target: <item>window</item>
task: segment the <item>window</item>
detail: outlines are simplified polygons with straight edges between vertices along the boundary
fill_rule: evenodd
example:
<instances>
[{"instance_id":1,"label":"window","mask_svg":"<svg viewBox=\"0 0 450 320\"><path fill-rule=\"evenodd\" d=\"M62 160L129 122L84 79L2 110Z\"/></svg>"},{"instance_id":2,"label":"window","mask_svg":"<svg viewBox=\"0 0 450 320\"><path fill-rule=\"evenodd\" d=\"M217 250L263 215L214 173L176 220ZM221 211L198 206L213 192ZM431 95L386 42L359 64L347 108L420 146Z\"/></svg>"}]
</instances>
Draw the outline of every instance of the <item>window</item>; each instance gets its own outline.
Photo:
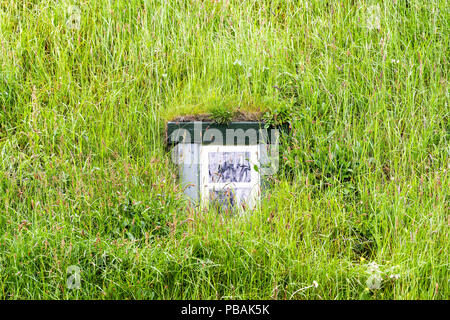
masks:
<instances>
[{"instance_id":1,"label":"window","mask_svg":"<svg viewBox=\"0 0 450 320\"><path fill-rule=\"evenodd\" d=\"M226 209L253 208L256 204L260 195L260 179L258 171L254 168L259 168L258 157L258 145L240 145L236 146L230 145L202 145L200 151L200 194L202 202L205 205L212 202Z\"/></svg>"}]
</instances>

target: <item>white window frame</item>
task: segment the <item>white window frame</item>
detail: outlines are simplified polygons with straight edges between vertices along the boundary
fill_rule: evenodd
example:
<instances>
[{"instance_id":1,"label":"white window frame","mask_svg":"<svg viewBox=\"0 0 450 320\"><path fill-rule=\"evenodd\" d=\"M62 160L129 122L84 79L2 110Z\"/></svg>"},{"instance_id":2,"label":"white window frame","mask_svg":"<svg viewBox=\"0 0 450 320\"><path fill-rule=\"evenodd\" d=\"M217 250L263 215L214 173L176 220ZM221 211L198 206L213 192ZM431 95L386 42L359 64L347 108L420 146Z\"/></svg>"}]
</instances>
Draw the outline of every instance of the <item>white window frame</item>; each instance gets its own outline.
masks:
<instances>
[{"instance_id":1,"label":"white window frame","mask_svg":"<svg viewBox=\"0 0 450 320\"><path fill-rule=\"evenodd\" d=\"M259 149L258 145L200 145L200 196L202 205L207 207L209 200L209 194L210 190L221 189L228 187L232 189L241 188L245 188L250 190L250 193L245 202L246 208L253 209L259 201L260 193L259 154ZM250 156L249 160L250 164L251 182L247 183L240 182L220 183L209 182L209 152L249 152ZM240 205L242 200L236 192L236 202ZM254 169L256 165L258 171Z\"/></svg>"}]
</instances>

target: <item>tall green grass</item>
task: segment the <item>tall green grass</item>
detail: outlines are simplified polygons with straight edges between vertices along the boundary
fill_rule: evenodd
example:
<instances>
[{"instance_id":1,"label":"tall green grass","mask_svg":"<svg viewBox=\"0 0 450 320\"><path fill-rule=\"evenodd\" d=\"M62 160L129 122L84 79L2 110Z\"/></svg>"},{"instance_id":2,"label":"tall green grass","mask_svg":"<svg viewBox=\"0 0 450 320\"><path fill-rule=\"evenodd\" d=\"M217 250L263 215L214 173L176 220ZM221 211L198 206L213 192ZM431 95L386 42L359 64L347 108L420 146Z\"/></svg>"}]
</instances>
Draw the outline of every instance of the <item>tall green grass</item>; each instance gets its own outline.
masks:
<instances>
[{"instance_id":1,"label":"tall green grass","mask_svg":"<svg viewBox=\"0 0 450 320\"><path fill-rule=\"evenodd\" d=\"M370 1L32 1L1 0L0 9L0 298L4 299L443 299L449 298L449 152L448 95L449 13L446 1L385 1L378 6ZM292 132L284 141L281 166L268 195L257 210L232 218L201 210L185 200L164 142L165 121L178 115L208 112L219 105L242 111L269 111L289 108ZM81 269L80 289L67 288L70 265ZM370 286L372 261L377 263L380 286Z\"/></svg>"}]
</instances>

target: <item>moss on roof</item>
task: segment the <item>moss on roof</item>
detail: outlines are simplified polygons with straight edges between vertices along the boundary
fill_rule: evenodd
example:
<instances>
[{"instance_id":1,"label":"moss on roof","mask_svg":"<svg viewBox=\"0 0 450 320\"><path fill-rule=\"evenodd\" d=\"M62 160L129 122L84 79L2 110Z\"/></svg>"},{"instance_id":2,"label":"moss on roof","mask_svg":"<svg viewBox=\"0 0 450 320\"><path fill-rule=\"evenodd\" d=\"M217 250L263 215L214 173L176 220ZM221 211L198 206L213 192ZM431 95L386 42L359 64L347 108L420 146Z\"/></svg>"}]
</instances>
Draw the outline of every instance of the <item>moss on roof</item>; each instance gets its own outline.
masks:
<instances>
[{"instance_id":1,"label":"moss on roof","mask_svg":"<svg viewBox=\"0 0 450 320\"><path fill-rule=\"evenodd\" d=\"M188 98L184 98L179 100L175 99L166 110L164 116L164 120L169 121L208 121L212 120L212 114L216 109L228 110L233 114L232 121L256 121L260 120L263 114L267 111L273 110L286 103L271 97L252 97L250 94L234 95L229 96L212 94L208 92L204 95L199 94L194 97Z\"/></svg>"}]
</instances>

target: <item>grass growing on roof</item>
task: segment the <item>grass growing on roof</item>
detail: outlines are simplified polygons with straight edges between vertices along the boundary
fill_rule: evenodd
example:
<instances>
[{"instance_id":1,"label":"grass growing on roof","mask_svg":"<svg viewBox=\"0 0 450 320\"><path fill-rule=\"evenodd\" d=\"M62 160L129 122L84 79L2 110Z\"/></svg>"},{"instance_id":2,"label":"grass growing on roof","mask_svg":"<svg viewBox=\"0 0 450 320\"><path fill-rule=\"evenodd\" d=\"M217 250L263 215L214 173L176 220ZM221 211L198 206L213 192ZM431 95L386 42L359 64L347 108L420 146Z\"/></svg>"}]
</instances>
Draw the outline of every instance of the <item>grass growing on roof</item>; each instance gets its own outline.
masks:
<instances>
[{"instance_id":1,"label":"grass growing on roof","mask_svg":"<svg viewBox=\"0 0 450 320\"><path fill-rule=\"evenodd\" d=\"M298 299L448 299L449 128L448 123L448 11L446 1L390 1L379 4L369 1L83 1L0 1L0 299L90 299L212 299L219 298ZM184 201L164 141L165 121L178 116L207 113L216 108L238 112L260 112L273 121L289 116L292 128L282 151L282 166L262 207L241 218L232 219L199 210ZM66 284L72 265L81 269L80 289L69 289Z\"/></svg>"}]
</instances>

